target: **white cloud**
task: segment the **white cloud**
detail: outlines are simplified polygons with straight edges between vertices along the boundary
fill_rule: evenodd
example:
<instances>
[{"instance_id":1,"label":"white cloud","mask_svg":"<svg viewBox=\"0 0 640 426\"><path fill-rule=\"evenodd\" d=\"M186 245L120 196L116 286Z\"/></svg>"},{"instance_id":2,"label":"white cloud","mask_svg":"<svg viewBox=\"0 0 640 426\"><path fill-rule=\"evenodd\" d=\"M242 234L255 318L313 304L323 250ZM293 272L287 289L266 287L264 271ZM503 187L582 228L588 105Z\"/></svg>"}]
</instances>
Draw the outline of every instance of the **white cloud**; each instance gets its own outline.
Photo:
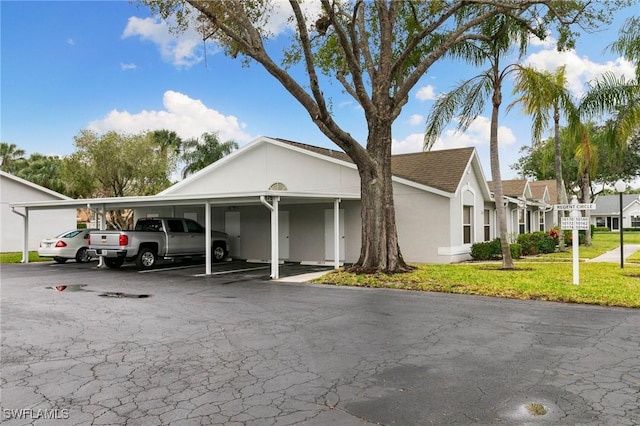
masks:
<instances>
[{"instance_id":1,"label":"white cloud","mask_svg":"<svg viewBox=\"0 0 640 426\"><path fill-rule=\"evenodd\" d=\"M417 126L423 124L425 121L425 117L419 114L412 114L407 123L412 126Z\"/></svg>"},{"instance_id":2,"label":"white cloud","mask_svg":"<svg viewBox=\"0 0 640 426\"><path fill-rule=\"evenodd\" d=\"M93 121L86 127L99 133L104 133L108 131L115 131L132 134L143 132L148 130L165 129L174 131L183 139L195 138L199 137L204 133L218 132L222 141L233 140L239 143L246 142L254 138L244 131L246 125L239 122L235 116L226 116L215 110L207 107L199 100L193 99L181 93L173 91L166 91L163 97L164 111L143 111L133 114L126 111L113 110L100 120Z\"/></svg>"},{"instance_id":3,"label":"white cloud","mask_svg":"<svg viewBox=\"0 0 640 426\"><path fill-rule=\"evenodd\" d=\"M399 141L394 139L392 142L392 154L396 154L411 153L423 151L424 137L424 133L415 133L409 135L405 138Z\"/></svg>"},{"instance_id":4,"label":"white cloud","mask_svg":"<svg viewBox=\"0 0 640 426\"><path fill-rule=\"evenodd\" d=\"M69 45L74 46L75 44L74 40L71 38L67 38L66 43Z\"/></svg>"},{"instance_id":5,"label":"white cloud","mask_svg":"<svg viewBox=\"0 0 640 426\"><path fill-rule=\"evenodd\" d=\"M120 63L121 70L125 71L129 70L133 70L137 69L137 65L134 63L130 63L126 64L124 63Z\"/></svg>"},{"instance_id":6,"label":"white cloud","mask_svg":"<svg viewBox=\"0 0 640 426\"><path fill-rule=\"evenodd\" d=\"M432 147L432 150L437 150L467 147L481 147L489 145L490 131L490 119L484 116L480 116L471 123L466 132L462 133L452 129L445 130ZM422 151L424 134L422 133L416 133L408 136L402 140L394 140L392 144L392 152L395 154ZM498 138L500 146L510 146L516 144L516 138L512 130L508 127L504 126L500 126L498 130Z\"/></svg>"},{"instance_id":7,"label":"white cloud","mask_svg":"<svg viewBox=\"0 0 640 426\"><path fill-rule=\"evenodd\" d=\"M434 100L436 99L435 88L431 85L427 85L422 87L417 91L416 98L422 101L430 100Z\"/></svg>"},{"instance_id":8,"label":"white cloud","mask_svg":"<svg viewBox=\"0 0 640 426\"><path fill-rule=\"evenodd\" d=\"M168 62L177 67L188 68L200 62L204 59L202 48L202 37L196 30L191 27L185 31L177 34L170 32L168 24L159 18L146 18L130 17L121 38L136 37L154 43L158 48L164 61Z\"/></svg>"},{"instance_id":9,"label":"white cloud","mask_svg":"<svg viewBox=\"0 0 640 426\"><path fill-rule=\"evenodd\" d=\"M564 65L566 68L567 86L570 91L578 98L582 97L586 90L586 84L594 80L606 72L610 72L619 77L623 75L628 79L634 78L634 67L632 63L623 58L619 58L603 63L597 63L592 61L586 56L579 56L574 49L568 51L558 52L555 48L555 42L554 45L539 52L529 55L524 62L525 65L548 71L553 72L559 67Z\"/></svg>"}]
</instances>

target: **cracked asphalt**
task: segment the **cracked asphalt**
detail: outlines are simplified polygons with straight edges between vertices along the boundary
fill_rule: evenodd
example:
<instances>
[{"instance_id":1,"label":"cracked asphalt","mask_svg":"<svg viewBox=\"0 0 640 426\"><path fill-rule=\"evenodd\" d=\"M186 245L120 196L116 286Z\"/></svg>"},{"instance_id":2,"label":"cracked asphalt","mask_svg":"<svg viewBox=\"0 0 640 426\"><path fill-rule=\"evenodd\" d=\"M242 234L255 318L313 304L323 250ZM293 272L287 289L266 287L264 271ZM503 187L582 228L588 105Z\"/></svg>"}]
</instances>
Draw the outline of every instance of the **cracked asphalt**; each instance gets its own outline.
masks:
<instances>
[{"instance_id":1,"label":"cracked asphalt","mask_svg":"<svg viewBox=\"0 0 640 426\"><path fill-rule=\"evenodd\" d=\"M263 269L209 277L195 277L189 268L141 274L129 269L114 272L71 263L63 265L42 264L1 265L1 423L9 425L299 425L491 425L495 424L640 425L640 310L392 290L345 288L305 284L275 283L262 279ZM543 404L547 414L535 416L525 408L531 403ZM68 286L62 293L48 287Z\"/></svg>"}]
</instances>

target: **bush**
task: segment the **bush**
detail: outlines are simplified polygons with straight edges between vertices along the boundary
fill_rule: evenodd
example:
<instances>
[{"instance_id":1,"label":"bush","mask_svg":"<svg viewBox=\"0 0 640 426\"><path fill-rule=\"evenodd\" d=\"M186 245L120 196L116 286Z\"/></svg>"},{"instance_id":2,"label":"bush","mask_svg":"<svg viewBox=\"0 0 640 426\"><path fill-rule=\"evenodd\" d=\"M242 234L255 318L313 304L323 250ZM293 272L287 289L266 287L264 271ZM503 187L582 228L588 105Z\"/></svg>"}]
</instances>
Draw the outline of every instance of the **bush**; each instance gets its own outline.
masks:
<instances>
[{"instance_id":1,"label":"bush","mask_svg":"<svg viewBox=\"0 0 640 426\"><path fill-rule=\"evenodd\" d=\"M501 257L501 251L500 242L499 238L489 242L482 242L473 244L471 248L471 256L473 260L481 261L488 260L492 260Z\"/></svg>"},{"instance_id":2,"label":"bush","mask_svg":"<svg viewBox=\"0 0 640 426\"><path fill-rule=\"evenodd\" d=\"M552 237L551 234L543 231L536 231L536 232L518 235L518 243L521 247L521 254L527 256L550 253L554 252L557 244L557 238Z\"/></svg>"},{"instance_id":3,"label":"bush","mask_svg":"<svg viewBox=\"0 0 640 426\"><path fill-rule=\"evenodd\" d=\"M611 230L607 227L594 227L594 232L608 232Z\"/></svg>"},{"instance_id":4,"label":"bush","mask_svg":"<svg viewBox=\"0 0 640 426\"><path fill-rule=\"evenodd\" d=\"M471 248L471 258L476 261L481 261L502 259L501 242L500 238L497 238L489 242L482 242L473 244ZM510 249L512 258L517 259L521 258L522 249L520 244L515 244L510 244Z\"/></svg>"},{"instance_id":5,"label":"bush","mask_svg":"<svg viewBox=\"0 0 640 426\"><path fill-rule=\"evenodd\" d=\"M519 259L521 258L522 250L521 245L516 243L512 244L510 244L510 249L512 258L515 259Z\"/></svg>"}]
</instances>

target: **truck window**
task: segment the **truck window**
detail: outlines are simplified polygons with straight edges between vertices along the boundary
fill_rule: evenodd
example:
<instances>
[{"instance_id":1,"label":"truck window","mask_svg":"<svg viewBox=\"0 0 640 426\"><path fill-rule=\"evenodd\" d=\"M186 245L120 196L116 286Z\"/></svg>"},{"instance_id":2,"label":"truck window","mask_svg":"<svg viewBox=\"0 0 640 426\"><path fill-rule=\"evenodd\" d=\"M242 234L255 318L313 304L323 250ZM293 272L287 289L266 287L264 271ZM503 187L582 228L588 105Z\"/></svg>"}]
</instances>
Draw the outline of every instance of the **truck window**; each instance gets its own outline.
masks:
<instances>
[{"instance_id":1,"label":"truck window","mask_svg":"<svg viewBox=\"0 0 640 426\"><path fill-rule=\"evenodd\" d=\"M171 219L167 220L168 232L177 232L181 233L184 232L184 227L181 219Z\"/></svg>"},{"instance_id":2,"label":"truck window","mask_svg":"<svg viewBox=\"0 0 640 426\"><path fill-rule=\"evenodd\" d=\"M162 223L160 220L138 220L135 227L135 231L144 231L159 232L163 230Z\"/></svg>"},{"instance_id":3,"label":"truck window","mask_svg":"<svg viewBox=\"0 0 640 426\"><path fill-rule=\"evenodd\" d=\"M189 219L185 219L185 222L187 226L187 232L194 233L204 233L204 229L201 225L194 221Z\"/></svg>"}]
</instances>

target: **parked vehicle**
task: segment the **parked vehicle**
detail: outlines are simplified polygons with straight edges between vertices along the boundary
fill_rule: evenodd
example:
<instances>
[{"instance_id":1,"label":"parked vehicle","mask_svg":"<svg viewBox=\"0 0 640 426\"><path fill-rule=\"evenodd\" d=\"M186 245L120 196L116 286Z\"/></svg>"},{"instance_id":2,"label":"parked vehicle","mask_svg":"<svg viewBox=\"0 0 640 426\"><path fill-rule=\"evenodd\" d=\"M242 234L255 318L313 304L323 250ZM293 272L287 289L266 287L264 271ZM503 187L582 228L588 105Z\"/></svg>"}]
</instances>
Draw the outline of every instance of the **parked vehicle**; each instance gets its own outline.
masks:
<instances>
[{"instance_id":1,"label":"parked vehicle","mask_svg":"<svg viewBox=\"0 0 640 426\"><path fill-rule=\"evenodd\" d=\"M88 237L91 229L75 229L67 231L53 238L41 240L37 254L42 257L52 257L56 263L64 263L70 259L74 259L79 263L85 263L90 261L91 257L88 252Z\"/></svg>"},{"instance_id":2,"label":"parked vehicle","mask_svg":"<svg viewBox=\"0 0 640 426\"><path fill-rule=\"evenodd\" d=\"M133 231L94 231L90 233L89 248L89 255L103 258L107 268L119 268L126 261L130 262L134 261L139 269L148 269L153 267L159 259L173 259L181 257L200 257L205 255L205 228L198 223L190 219L180 218L142 218L137 221ZM212 231L212 260L216 262L222 261L228 255L228 241L227 234L217 231Z\"/></svg>"}]
</instances>

